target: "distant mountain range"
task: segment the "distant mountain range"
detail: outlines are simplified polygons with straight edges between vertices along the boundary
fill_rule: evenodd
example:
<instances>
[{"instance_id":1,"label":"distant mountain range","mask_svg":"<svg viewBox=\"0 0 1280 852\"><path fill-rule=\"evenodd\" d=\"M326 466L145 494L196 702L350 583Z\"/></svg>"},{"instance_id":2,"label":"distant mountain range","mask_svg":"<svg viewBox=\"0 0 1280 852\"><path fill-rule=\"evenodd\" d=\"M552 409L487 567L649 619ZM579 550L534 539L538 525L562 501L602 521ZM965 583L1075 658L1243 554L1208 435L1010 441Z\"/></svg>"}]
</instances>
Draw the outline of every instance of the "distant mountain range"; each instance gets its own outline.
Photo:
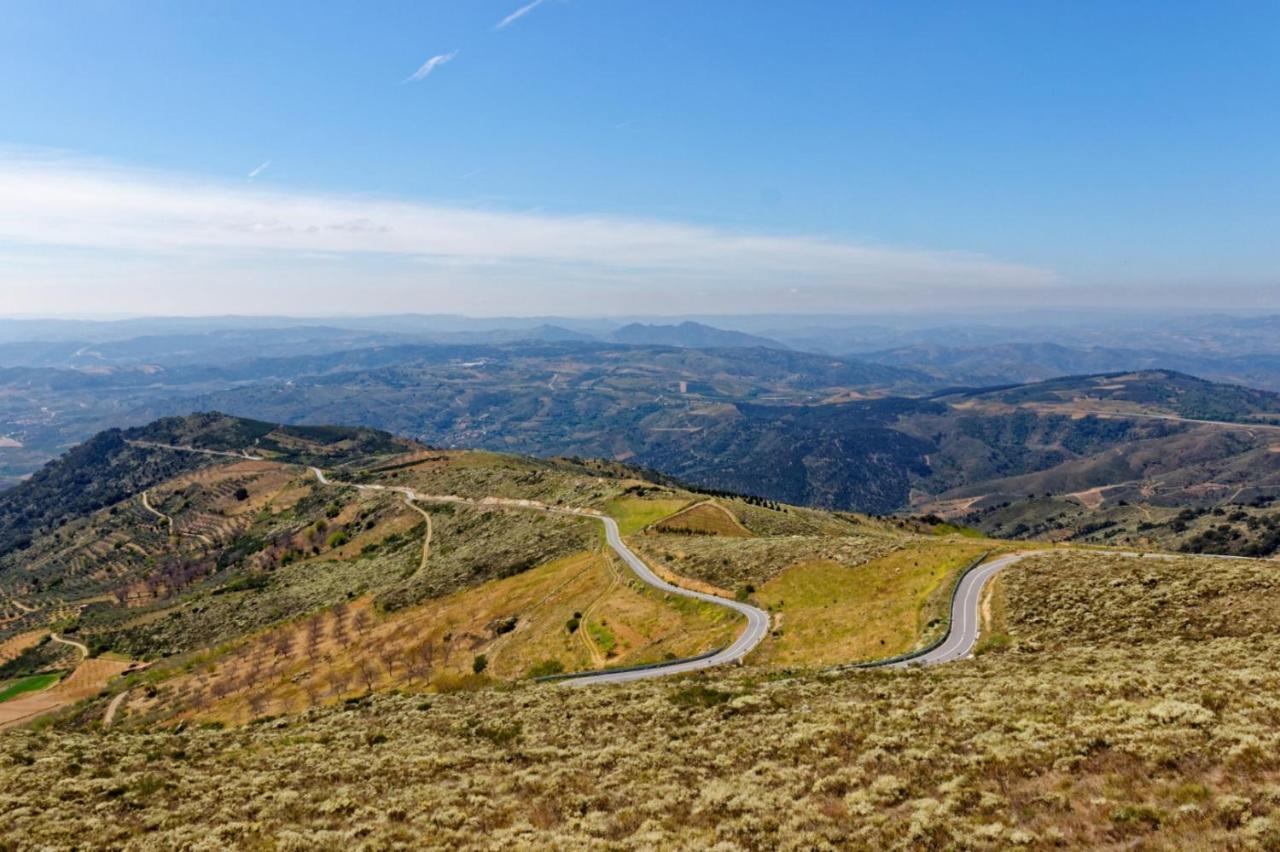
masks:
<instances>
[{"instance_id":1,"label":"distant mountain range","mask_svg":"<svg viewBox=\"0 0 1280 852\"><path fill-rule=\"evenodd\" d=\"M619 343L704 348L759 347L778 349L790 348L768 338L736 331L728 331L695 322L687 321L676 325L655 325L635 323L624 326L610 333L609 339Z\"/></svg>"},{"instance_id":2,"label":"distant mountain range","mask_svg":"<svg viewBox=\"0 0 1280 852\"><path fill-rule=\"evenodd\" d=\"M1280 391L1280 354L1215 355L1095 346L1080 348L1042 342L1038 343L1010 343L970 347L951 347L934 344L921 344L857 355L862 360L922 371L947 384L978 386L1039 381L1060 376L1157 369L1170 369L1214 380Z\"/></svg>"}]
</instances>

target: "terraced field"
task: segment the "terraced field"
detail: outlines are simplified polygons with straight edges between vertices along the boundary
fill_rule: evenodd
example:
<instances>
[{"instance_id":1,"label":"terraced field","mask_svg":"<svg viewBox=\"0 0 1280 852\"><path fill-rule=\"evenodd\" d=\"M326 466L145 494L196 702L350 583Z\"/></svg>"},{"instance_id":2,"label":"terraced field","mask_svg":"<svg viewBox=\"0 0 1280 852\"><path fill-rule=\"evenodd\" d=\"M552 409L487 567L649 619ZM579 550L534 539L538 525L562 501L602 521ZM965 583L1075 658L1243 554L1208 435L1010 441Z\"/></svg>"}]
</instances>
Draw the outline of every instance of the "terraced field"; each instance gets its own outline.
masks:
<instances>
[{"instance_id":1,"label":"terraced field","mask_svg":"<svg viewBox=\"0 0 1280 852\"><path fill-rule=\"evenodd\" d=\"M57 710L68 707L81 700L95 696L103 690L111 679L135 667L134 662L94 658L82 660L71 674L50 688L35 692L26 693L16 698L0 703L0 729L12 727Z\"/></svg>"}]
</instances>

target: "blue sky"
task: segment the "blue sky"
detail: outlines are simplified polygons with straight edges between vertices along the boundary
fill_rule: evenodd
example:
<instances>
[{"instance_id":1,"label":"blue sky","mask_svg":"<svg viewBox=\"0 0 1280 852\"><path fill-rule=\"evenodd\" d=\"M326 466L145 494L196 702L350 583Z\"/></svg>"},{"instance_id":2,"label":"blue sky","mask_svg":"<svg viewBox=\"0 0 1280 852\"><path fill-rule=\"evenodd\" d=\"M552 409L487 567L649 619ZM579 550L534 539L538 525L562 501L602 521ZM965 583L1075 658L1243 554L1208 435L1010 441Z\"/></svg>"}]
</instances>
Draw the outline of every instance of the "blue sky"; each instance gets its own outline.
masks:
<instances>
[{"instance_id":1,"label":"blue sky","mask_svg":"<svg viewBox=\"0 0 1280 852\"><path fill-rule=\"evenodd\" d=\"M0 313L50 312L72 300L93 311L208 313L229 295L252 310L280 311L307 297L339 310L451 310L473 313L626 313L642 293L648 312L751 310L858 310L956 305L1197 304L1280 307L1280 7L1273 3L903 3L544 0L503 26L526 3L485 0L375 4L87 2L63 4L9 0L0 42ZM434 57L450 57L412 79Z\"/></svg>"}]
</instances>

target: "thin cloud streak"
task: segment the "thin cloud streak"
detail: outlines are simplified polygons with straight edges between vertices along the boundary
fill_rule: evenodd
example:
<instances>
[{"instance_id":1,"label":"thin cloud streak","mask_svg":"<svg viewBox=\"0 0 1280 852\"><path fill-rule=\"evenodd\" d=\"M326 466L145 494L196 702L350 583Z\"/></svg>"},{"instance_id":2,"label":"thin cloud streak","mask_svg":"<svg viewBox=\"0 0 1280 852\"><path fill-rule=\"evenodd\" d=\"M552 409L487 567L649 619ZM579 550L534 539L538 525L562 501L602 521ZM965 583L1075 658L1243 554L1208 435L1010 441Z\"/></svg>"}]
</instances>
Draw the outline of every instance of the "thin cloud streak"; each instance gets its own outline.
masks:
<instances>
[{"instance_id":1,"label":"thin cloud streak","mask_svg":"<svg viewBox=\"0 0 1280 852\"><path fill-rule=\"evenodd\" d=\"M531 0L533 1L519 8L504 18L495 25L494 29L497 30L503 29L530 13L545 2L545 0Z\"/></svg>"},{"instance_id":2,"label":"thin cloud streak","mask_svg":"<svg viewBox=\"0 0 1280 852\"><path fill-rule=\"evenodd\" d=\"M430 58L412 74L405 78L404 83L422 81L427 77L435 70L455 58L459 51L455 50L448 53L433 56Z\"/></svg>"},{"instance_id":3,"label":"thin cloud streak","mask_svg":"<svg viewBox=\"0 0 1280 852\"><path fill-rule=\"evenodd\" d=\"M407 201L338 196L231 185L57 161L0 161L0 268L32 251L57 260L65 274L106 275L107 258L129 257L153 267L179 269L197 258L206 270L224 269L230 279L251 268L300 268L326 256L341 264L352 285L368 283L371 266L386 274L443 276L463 291L481 289L496 298L525 297L571 279L615 293L651 293L656 285L672 289L705 284L727 294L766 290L780 295L795 286L830 288L847 294L889 288L905 294L926 294L974 288L994 292L1033 291L1056 283L1051 271L970 254L862 245L832 239L745 233L680 223L615 217L536 214Z\"/></svg>"},{"instance_id":4,"label":"thin cloud streak","mask_svg":"<svg viewBox=\"0 0 1280 852\"><path fill-rule=\"evenodd\" d=\"M271 160L265 161L248 173L248 179L253 180L266 170L271 164Z\"/></svg>"}]
</instances>

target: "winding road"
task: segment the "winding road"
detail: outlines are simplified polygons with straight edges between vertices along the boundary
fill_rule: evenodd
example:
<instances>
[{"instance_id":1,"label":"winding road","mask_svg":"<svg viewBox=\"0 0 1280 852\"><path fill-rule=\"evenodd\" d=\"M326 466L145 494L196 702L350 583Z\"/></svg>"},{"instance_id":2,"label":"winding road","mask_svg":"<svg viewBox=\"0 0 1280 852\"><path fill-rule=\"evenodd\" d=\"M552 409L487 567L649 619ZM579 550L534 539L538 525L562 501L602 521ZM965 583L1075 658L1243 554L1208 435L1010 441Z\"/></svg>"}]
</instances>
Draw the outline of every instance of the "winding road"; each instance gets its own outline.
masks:
<instances>
[{"instance_id":1,"label":"winding road","mask_svg":"<svg viewBox=\"0 0 1280 852\"><path fill-rule=\"evenodd\" d=\"M488 508L519 509L593 519L604 525L607 544L642 582L660 591L730 609L746 618L746 627L731 645L710 655L647 668L584 673L559 682L572 685L623 683L648 678L687 673L740 662L768 635L770 621L768 613L749 604L677 586L662 579L624 543L616 520L596 510L558 507L523 499L489 497L477 499L453 495L422 494L409 487L351 483L329 479L320 468L308 468L320 484L369 491L397 492L409 503L452 503ZM981 634L981 598L989 582L1005 569L1026 558L1050 551L1028 551L1006 554L976 566L962 577L953 597L947 633L942 643L913 657L839 667L840 671L851 668L903 668L909 666L930 666L962 660L971 657ZM264 460L246 453L235 453L146 443L150 447L253 460ZM1126 551L1101 551L1107 555L1134 558L1173 559L1180 555ZM1205 558L1242 559L1248 558L1202 554Z\"/></svg>"},{"instance_id":2,"label":"winding road","mask_svg":"<svg viewBox=\"0 0 1280 852\"><path fill-rule=\"evenodd\" d=\"M55 633L51 633L49 638L53 641L62 644L68 645L77 649L85 660L90 656L89 648L84 644L74 640L70 640L59 636Z\"/></svg>"},{"instance_id":3,"label":"winding road","mask_svg":"<svg viewBox=\"0 0 1280 852\"><path fill-rule=\"evenodd\" d=\"M358 490L387 491L399 493L409 502L438 502L500 508L524 509L597 520L604 526L608 545L642 582L662 592L698 600L735 611L747 619L746 629L729 646L709 656L676 661L651 668L611 671L606 670L565 679L561 683L575 685L622 683L646 678L691 672L728 664L740 663L769 633L769 616L765 611L745 603L679 587L660 578L624 543L616 520L595 510L555 507L532 500L490 497L475 499L452 495L436 495L422 494L409 487L352 483L330 480L321 469L312 466L311 471L321 484L354 488Z\"/></svg>"},{"instance_id":4,"label":"winding road","mask_svg":"<svg viewBox=\"0 0 1280 852\"><path fill-rule=\"evenodd\" d=\"M522 509L598 520L604 527L608 545L642 582L662 592L698 600L733 611L746 617L746 627L733 643L713 654L640 669L595 672L564 679L561 683L577 685L617 683L690 672L741 662L769 634L769 616L765 611L745 603L679 587L660 578L624 543L616 521L596 510L555 507L532 500L491 497L476 499L453 495L422 494L409 487L361 484L330 480L321 468L309 467L310 471L320 484L369 491L397 492L409 503L445 503L470 505L486 508ZM222 457L260 461L266 460L246 452L231 452L131 440L132 445ZM430 540L429 536L422 555L425 563Z\"/></svg>"},{"instance_id":5,"label":"winding road","mask_svg":"<svg viewBox=\"0 0 1280 852\"><path fill-rule=\"evenodd\" d=\"M928 666L957 661L971 656L977 644L982 626L981 599L986 586L1000 572L1026 558L1053 552L1048 549L1007 554L980 564L971 570L962 578L953 598L947 634L943 642L936 647L908 658L878 662L855 664L851 668L902 668L910 666ZM1155 552L1119 551L1103 551L1098 554L1113 557L1164 560L1186 559L1190 555ZM1194 558L1258 561L1255 557L1248 557L1217 554L1194 554Z\"/></svg>"},{"instance_id":6,"label":"winding road","mask_svg":"<svg viewBox=\"0 0 1280 852\"><path fill-rule=\"evenodd\" d=\"M884 664L884 667L902 668L911 665L936 665L966 658L971 655L978 641L981 628L980 602L985 586L1002 570L1033 554L1028 552L1005 555L979 565L968 572L961 580L953 598L948 629L945 640L935 648L919 656Z\"/></svg>"}]
</instances>

